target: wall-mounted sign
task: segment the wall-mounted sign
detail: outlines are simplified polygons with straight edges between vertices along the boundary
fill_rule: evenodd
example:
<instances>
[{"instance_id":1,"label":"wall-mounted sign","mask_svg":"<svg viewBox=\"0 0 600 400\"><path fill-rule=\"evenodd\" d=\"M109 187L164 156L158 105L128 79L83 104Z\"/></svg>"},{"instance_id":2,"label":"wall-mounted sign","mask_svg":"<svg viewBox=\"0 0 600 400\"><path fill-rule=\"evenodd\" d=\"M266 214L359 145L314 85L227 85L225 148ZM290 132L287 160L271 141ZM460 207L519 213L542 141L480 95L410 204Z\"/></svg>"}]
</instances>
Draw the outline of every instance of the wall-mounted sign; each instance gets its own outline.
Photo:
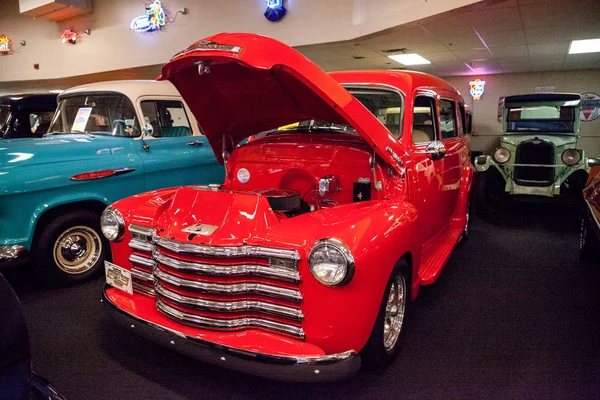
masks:
<instances>
[{"instance_id":1,"label":"wall-mounted sign","mask_svg":"<svg viewBox=\"0 0 600 400\"><path fill-rule=\"evenodd\" d=\"M264 14L267 19L272 22L276 22L282 19L286 14L286 10L283 4L283 0L266 0L267 9Z\"/></svg>"},{"instance_id":2,"label":"wall-mounted sign","mask_svg":"<svg viewBox=\"0 0 600 400\"><path fill-rule=\"evenodd\" d=\"M70 29L66 29L63 33L61 37L61 42L63 43L67 43L76 44L77 38L77 34L74 30Z\"/></svg>"},{"instance_id":3,"label":"wall-mounted sign","mask_svg":"<svg viewBox=\"0 0 600 400\"><path fill-rule=\"evenodd\" d=\"M5 35L0 35L0 54L6 54L10 52L10 39Z\"/></svg>"},{"instance_id":4,"label":"wall-mounted sign","mask_svg":"<svg viewBox=\"0 0 600 400\"><path fill-rule=\"evenodd\" d=\"M582 101L580 115L580 120L587 122L592 121L600 117L600 95L593 93L583 93L581 96Z\"/></svg>"},{"instance_id":5,"label":"wall-mounted sign","mask_svg":"<svg viewBox=\"0 0 600 400\"><path fill-rule=\"evenodd\" d=\"M166 15L164 10L159 0L155 0L154 2L146 6L146 14L142 16L137 17L132 20L130 24L130 29L137 32L147 32L152 31L159 30L165 25L166 21Z\"/></svg>"},{"instance_id":6,"label":"wall-mounted sign","mask_svg":"<svg viewBox=\"0 0 600 400\"><path fill-rule=\"evenodd\" d=\"M535 90L534 90L536 94L539 93L554 93L556 90L556 86L554 85L545 85L541 86L535 86Z\"/></svg>"},{"instance_id":7,"label":"wall-mounted sign","mask_svg":"<svg viewBox=\"0 0 600 400\"><path fill-rule=\"evenodd\" d=\"M484 94L485 86L486 82L478 78L474 80L469 82L470 87L470 91L469 91L474 101L475 100L480 100L482 95Z\"/></svg>"}]
</instances>

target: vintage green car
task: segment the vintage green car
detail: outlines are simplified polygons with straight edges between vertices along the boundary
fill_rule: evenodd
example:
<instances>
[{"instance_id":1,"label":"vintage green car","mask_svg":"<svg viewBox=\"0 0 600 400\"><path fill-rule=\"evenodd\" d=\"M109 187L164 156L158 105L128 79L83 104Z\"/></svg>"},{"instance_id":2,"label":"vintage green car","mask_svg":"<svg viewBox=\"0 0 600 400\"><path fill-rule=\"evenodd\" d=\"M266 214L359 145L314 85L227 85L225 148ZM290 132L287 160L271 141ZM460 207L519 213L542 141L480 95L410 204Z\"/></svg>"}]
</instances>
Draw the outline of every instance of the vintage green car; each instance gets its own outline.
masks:
<instances>
[{"instance_id":1,"label":"vintage green car","mask_svg":"<svg viewBox=\"0 0 600 400\"><path fill-rule=\"evenodd\" d=\"M591 167L600 164L600 159L587 157L583 149L577 147L580 124L579 113L581 105L581 98L579 94L545 93L507 96L502 107L502 126L500 147L496 149L492 155L481 155L475 158L475 167L477 171L476 205L478 211L485 212L490 203L503 196L527 195L530 199L534 196L570 198L580 198Z\"/></svg>"}]
</instances>

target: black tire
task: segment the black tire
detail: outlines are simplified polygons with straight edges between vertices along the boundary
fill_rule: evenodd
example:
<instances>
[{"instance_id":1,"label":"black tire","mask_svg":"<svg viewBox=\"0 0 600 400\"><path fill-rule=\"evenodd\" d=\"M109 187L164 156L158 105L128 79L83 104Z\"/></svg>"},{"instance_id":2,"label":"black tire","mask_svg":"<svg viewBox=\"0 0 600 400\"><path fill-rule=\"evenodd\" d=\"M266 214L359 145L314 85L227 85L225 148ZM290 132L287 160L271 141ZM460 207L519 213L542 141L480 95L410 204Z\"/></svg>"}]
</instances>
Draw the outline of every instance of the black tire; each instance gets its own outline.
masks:
<instances>
[{"instance_id":1,"label":"black tire","mask_svg":"<svg viewBox=\"0 0 600 400\"><path fill-rule=\"evenodd\" d=\"M590 223L587 217L587 210L583 210L583 215L581 219L581 224L579 246L579 252L581 260L591 261L595 259L600 256L600 245L597 237L591 228Z\"/></svg>"},{"instance_id":2,"label":"black tire","mask_svg":"<svg viewBox=\"0 0 600 400\"><path fill-rule=\"evenodd\" d=\"M382 368L389 364L394 358L400 349L403 340L401 340L410 300L409 295L410 286L408 270L408 265L405 260L401 260L394 269L386 285L386 289L380 307L378 315L370 336L366 344L360 353L363 366L369 369L377 369ZM393 282L399 284L399 280L404 282L404 310L398 310L402 312L402 319L399 331L395 341L385 344L384 326L386 321L386 310L392 287Z\"/></svg>"},{"instance_id":3,"label":"black tire","mask_svg":"<svg viewBox=\"0 0 600 400\"><path fill-rule=\"evenodd\" d=\"M94 212L86 211L76 211L59 216L42 228L34 247L31 267L34 274L45 284L52 286L68 286L87 281L99 275L103 269L104 261L110 253L109 244L102 234L100 228L100 216Z\"/></svg>"},{"instance_id":4,"label":"black tire","mask_svg":"<svg viewBox=\"0 0 600 400\"><path fill-rule=\"evenodd\" d=\"M459 244L461 245L465 244L468 240L470 236L470 234L472 219L471 217L474 206L473 205L473 201L469 200L467 204L466 223L466 225L463 231L459 240Z\"/></svg>"}]
</instances>

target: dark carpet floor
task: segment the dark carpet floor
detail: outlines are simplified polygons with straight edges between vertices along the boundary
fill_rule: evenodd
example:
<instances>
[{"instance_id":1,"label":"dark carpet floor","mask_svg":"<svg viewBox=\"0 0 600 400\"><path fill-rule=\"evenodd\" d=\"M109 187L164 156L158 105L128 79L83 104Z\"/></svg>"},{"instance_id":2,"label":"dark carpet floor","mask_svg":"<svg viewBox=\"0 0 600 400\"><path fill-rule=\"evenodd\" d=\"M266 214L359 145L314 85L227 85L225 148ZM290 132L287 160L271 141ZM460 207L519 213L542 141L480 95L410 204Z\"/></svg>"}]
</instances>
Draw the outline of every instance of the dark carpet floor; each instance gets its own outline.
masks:
<instances>
[{"instance_id":1,"label":"dark carpet floor","mask_svg":"<svg viewBox=\"0 0 600 400\"><path fill-rule=\"evenodd\" d=\"M33 285L17 272L8 275L23 303L30 330L35 370L54 384L70 399L145 399L288 398L527 399L571 399L600 398L600 266L580 262L577 255L578 221L574 211L564 215L560 206L526 204L511 207L474 221L471 238L455 252L438 282L423 289L408 318L402 350L393 364L381 373L362 371L351 380L323 385L287 384L255 378L197 362L162 348L114 325L104 313L100 302L102 279L70 289L48 290Z\"/></svg>"}]
</instances>

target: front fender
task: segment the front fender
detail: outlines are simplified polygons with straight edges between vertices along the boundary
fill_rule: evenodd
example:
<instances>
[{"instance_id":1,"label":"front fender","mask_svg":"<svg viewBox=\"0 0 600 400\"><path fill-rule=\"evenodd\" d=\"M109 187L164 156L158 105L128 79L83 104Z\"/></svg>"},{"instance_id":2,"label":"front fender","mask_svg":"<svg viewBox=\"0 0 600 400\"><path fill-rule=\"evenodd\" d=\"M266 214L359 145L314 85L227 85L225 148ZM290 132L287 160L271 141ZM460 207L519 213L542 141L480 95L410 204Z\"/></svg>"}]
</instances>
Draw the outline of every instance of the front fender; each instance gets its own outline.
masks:
<instances>
[{"instance_id":1,"label":"front fender","mask_svg":"<svg viewBox=\"0 0 600 400\"><path fill-rule=\"evenodd\" d=\"M394 267L402 256L408 254L412 265L412 282L418 281L417 270L421 255L421 235L416 208L409 203L390 201L372 201L345 205L295 217L273 227L268 237L268 246L279 247L284 243L294 242L299 245L302 260L298 263L302 279L301 288L303 295L304 328L307 342L318 345L329 354L352 349L361 350L367 342L377 317L386 286ZM307 257L315 242L323 238L337 238L346 244L353 254L356 266L353 278L347 285L336 287L327 287L318 282L310 272Z\"/></svg>"}]
</instances>

